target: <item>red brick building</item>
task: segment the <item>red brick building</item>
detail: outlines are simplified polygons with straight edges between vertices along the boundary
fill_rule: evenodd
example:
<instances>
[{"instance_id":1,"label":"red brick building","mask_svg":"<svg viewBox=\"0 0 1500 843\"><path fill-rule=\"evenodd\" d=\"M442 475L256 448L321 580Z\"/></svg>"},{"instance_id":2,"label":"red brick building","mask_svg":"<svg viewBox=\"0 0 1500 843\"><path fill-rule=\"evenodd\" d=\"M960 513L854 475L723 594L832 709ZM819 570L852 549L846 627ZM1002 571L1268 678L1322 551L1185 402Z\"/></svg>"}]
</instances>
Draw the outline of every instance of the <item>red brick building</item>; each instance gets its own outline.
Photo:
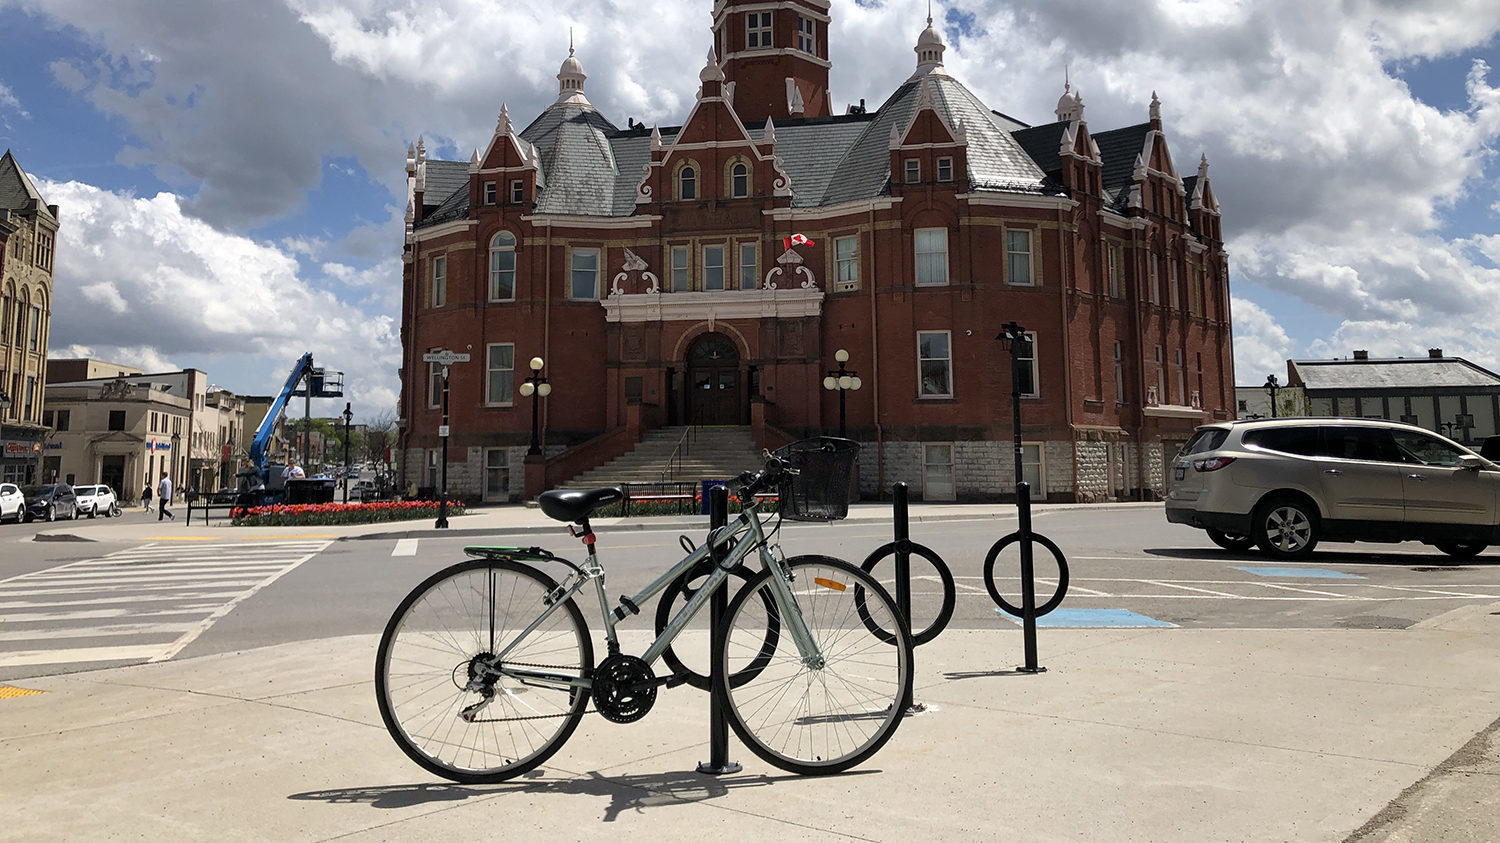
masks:
<instances>
[{"instance_id":1,"label":"red brick building","mask_svg":"<svg viewBox=\"0 0 1500 843\"><path fill-rule=\"evenodd\" d=\"M1229 296L1218 205L1208 181L1206 157L1184 178L1174 165L1155 94L1145 123L1095 133L1085 120L1082 99L1066 85L1053 122L1030 126L991 109L944 69L942 37L929 23L916 40L914 73L877 108L831 113L827 39L837 36L826 0L718 1L696 104L678 127L617 126L585 96L583 65L571 53L559 70L559 98L519 132L503 105L493 136L466 163L428 159L421 141L408 151L409 203L403 302L402 484L435 485L440 457L441 375L422 355L445 347L472 357L450 368L449 490L493 500L532 494L628 450L646 430L674 424L749 425L761 446L839 429L840 393L823 386L841 348L863 387L843 393L848 436L862 441L860 491L870 497L902 479L925 499L995 499L1013 491L1011 359L997 337L1001 324L1016 321L1034 338L1033 356L1022 364L1022 467L1037 497L1059 500L1138 498L1161 494L1163 461L1199 422L1234 415ZM519 392L536 356L553 391L538 403L544 455L528 458L533 402Z\"/></svg>"}]
</instances>

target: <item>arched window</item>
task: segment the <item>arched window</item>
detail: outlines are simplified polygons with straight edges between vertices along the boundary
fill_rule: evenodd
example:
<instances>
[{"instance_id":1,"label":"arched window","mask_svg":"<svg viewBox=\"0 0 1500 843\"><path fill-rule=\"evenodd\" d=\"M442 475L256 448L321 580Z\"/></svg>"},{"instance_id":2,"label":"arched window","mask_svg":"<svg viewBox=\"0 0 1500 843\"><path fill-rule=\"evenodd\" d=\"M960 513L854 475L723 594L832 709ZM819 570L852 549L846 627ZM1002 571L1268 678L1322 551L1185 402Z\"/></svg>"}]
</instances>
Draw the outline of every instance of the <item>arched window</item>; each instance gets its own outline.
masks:
<instances>
[{"instance_id":1,"label":"arched window","mask_svg":"<svg viewBox=\"0 0 1500 843\"><path fill-rule=\"evenodd\" d=\"M515 299L516 263L515 258L516 238L510 232L502 231L493 236L490 242L490 268L489 301L511 301Z\"/></svg>"},{"instance_id":2,"label":"arched window","mask_svg":"<svg viewBox=\"0 0 1500 843\"><path fill-rule=\"evenodd\" d=\"M696 172L694 166L684 166L679 173L679 198L683 200L691 200L697 198L696 184Z\"/></svg>"},{"instance_id":3,"label":"arched window","mask_svg":"<svg viewBox=\"0 0 1500 843\"><path fill-rule=\"evenodd\" d=\"M743 163L735 163L731 168L730 180L731 184L731 197L736 198L746 198L749 194L749 168Z\"/></svg>"}]
</instances>

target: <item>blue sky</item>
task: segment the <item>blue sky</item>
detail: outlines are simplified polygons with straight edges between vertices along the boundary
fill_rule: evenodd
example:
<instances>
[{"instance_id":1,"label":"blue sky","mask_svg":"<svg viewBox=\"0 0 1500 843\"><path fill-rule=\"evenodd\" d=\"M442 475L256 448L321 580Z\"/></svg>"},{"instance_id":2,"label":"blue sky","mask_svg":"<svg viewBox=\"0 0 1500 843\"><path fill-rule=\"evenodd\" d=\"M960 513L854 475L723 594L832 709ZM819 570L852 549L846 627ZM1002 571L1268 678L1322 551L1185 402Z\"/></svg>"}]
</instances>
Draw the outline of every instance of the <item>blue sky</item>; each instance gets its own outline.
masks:
<instances>
[{"instance_id":1,"label":"blue sky","mask_svg":"<svg viewBox=\"0 0 1500 843\"><path fill-rule=\"evenodd\" d=\"M158 0L0 0L0 147L10 148L50 202L62 205L52 336L53 355L89 355L157 370L196 366L225 388L245 393L273 392L302 351L342 371L358 418L393 413L397 389L400 256L406 145L423 134L434 157L462 158L487 142L502 102L522 127L553 100L571 26L590 100L611 120L678 125L689 110L709 37L710 0L588 0L520 5L503 0L268 0L246 3ZM1206 153L1230 251L1237 381L1258 384L1288 358L1415 355L1437 346L1500 372L1500 164L1500 4L1470 0L1411 3L1169 0L1101 4L1092 0L960 0L931 6L947 41L947 69L993 108L1033 124L1051 121L1066 69L1095 132L1143 122L1153 90L1161 97L1168 142L1184 175ZM831 86L835 104L881 103L910 73L927 2L832 0Z\"/></svg>"}]
</instances>

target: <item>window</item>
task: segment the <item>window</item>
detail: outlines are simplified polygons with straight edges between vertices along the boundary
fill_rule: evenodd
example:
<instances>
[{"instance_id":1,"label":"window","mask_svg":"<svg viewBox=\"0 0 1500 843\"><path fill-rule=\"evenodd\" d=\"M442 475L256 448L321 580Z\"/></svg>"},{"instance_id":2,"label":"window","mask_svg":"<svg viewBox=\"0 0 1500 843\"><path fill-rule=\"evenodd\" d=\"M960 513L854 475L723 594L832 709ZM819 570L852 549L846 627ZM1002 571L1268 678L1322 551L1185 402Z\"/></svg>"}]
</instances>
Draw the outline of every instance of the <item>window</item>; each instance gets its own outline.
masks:
<instances>
[{"instance_id":1,"label":"window","mask_svg":"<svg viewBox=\"0 0 1500 843\"><path fill-rule=\"evenodd\" d=\"M509 301L515 299L516 264L515 259L516 238L508 232L503 231L493 236L490 242L490 268L489 301Z\"/></svg>"},{"instance_id":2,"label":"window","mask_svg":"<svg viewBox=\"0 0 1500 843\"><path fill-rule=\"evenodd\" d=\"M484 185L484 205L495 205L497 201L497 185L493 182L486 182Z\"/></svg>"},{"instance_id":3,"label":"window","mask_svg":"<svg viewBox=\"0 0 1500 843\"><path fill-rule=\"evenodd\" d=\"M1203 277L1201 266L1194 264L1191 269L1190 284L1188 292L1189 311L1194 314L1201 314L1203 309L1201 291Z\"/></svg>"},{"instance_id":4,"label":"window","mask_svg":"<svg viewBox=\"0 0 1500 843\"><path fill-rule=\"evenodd\" d=\"M1023 444L1021 459L1021 479L1028 484L1031 500L1040 500L1046 497L1044 482L1045 477L1042 470L1043 466L1041 446L1037 444Z\"/></svg>"},{"instance_id":5,"label":"window","mask_svg":"<svg viewBox=\"0 0 1500 843\"><path fill-rule=\"evenodd\" d=\"M1186 404L1191 403L1187 400L1186 379L1185 354L1182 349L1175 349L1175 356L1176 374L1175 372L1176 389L1175 396L1179 404Z\"/></svg>"},{"instance_id":6,"label":"window","mask_svg":"<svg viewBox=\"0 0 1500 843\"><path fill-rule=\"evenodd\" d=\"M427 477L426 485L435 489L438 483L438 478L440 455L440 450L433 449L428 452L427 467L426 473Z\"/></svg>"},{"instance_id":7,"label":"window","mask_svg":"<svg viewBox=\"0 0 1500 843\"><path fill-rule=\"evenodd\" d=\"M110 410L108 417L108 430L115 431L121 431L125 430L125 422L126 412L123 410Z\"/></svg>"},{"instance_id":8,"label":"window","mask_svg":"<svg viewBox=\"0 0 1500 843\"><path fill-rule=\"evenodd\" d=\"M35 351L39 350L40 344L41 322L41 307L34 305L30 309L31 316L29 338L28 344L31 351Z\"/></svg>"},{"instance_id":9,"label":"window","mask_svg":"<svg viewBox=\"0 0 1500 843\"><path fill-rule=\"evenodd\" d=\"M42 426L50 428L54 427L55 421L55 416L53 411L44 411L42 415Z\"/></svg>"},{"instance_id":10,"label":"window","mask_svg":"<svg viewBox=\"0 0 1500 843\"><path fill-rule=\"evenodd\" d=\"M60 432L67 432L70 428L70 410L58 410L56 416L56 430Z\"/></svg>"},{"instance_id":11,"label":"window","mask_svg":"<svg viewBox=\"0 0 1500 843\"><path fill-rule=\"evenodd\" d=\"M432 307L440 307L444 305L446 300L446 256L439 255L432 258L430 263L431 269L431 293L430 302Z\"/></svg>"},{"instance_id":12,"label":"window","mask_svg":"<svg viewBox=\"0 0 1500 843\"><path fill-rule=\"evenodd\" d=\"M950 331L932 331L930 332L918 332L919 382L919 397L952 397Z\"/></svg>"},{"instance_id":13,"label":"window","mask_svg":"<svg viewBox=\"0 0 1500 843\"><path fill-rule=\"evenodd\" d=\"M671 289L676 292L689 291L688 246L673 246L671 250Z\"/></svg>"},{"instance_id":14,"label":"window","mask_svg":"<svg viewBox=\"0 0 1500 843\"><path fill-rule=\"evenodd\" d=\"M26 388L23 396L24 400L24 405L23 412L21 416L21 421L33 421L37 420L35 412L38 407L38 403L36 400L37 385L35 376L26 376Z\"/></svg>"},{"instance_id":15,"label":"window","mask_svg":"<svg viewBox=\"0 0 1500 843\"><path fill-rule=\"evenodd\" d=\"M909 184L916 184L920 182L920 174L921 168L919 159L905 159L905 172L904 183Z\"/></svg>"},{"instance_id":16,"label":"window","mask_svg":"<svg viewBox=\"0 0 1500 843\"><path fill-rule=\"evenodd\" d=\"M488 501L504 501L510 498L510 475L507 450L500 448L486 448L485 453L485 480L484 499Z\"/></svg>"},{"instance_id":17,"label":"window","mask_svg":"<svg viewBox=\"0 0 1500 843\"><path fill-rule=\"evenodd\" d=\"M746 49L757 49L768 48L772 46L772 12L749 12L746 17Z\"/></svg>"},{"instance_id":18,"label":"window","mask_svg":"<svg viewBox=\"0 0 1500 843\"><path fill-rule=\"evenodd\" d=\"M836 284L836 291L856 290L859 286L858 236L853 236L835 238Z\"/></svg>"},{"instance_id":19,"label":"window","mask_svg":"<svg viewBox=\"0 0 1500 843\"><path fill-rule=\"evenodd\" d=\"M570 297L576 300L598 299L599 263L599 249L572 249L571 258L571 284Z\"/></svg>"},{"instance_id":20,"label":"window","mask_svg":"<svg viewBox=\"0 0 1500 843\"><path fill-rule=\"evenodd\" d=\"M1119 404L1125 403L1124 375L1122 344L1116 340L1113 344L1115 401Z\"/></svg>"},{"instance_id":21,"label":"window","mask_svg":"<svg viewBox=\"0 0 1500 843\"><path fill-rule=\"evenodd\" d=\"M1032 268L1032 239L1030 230L1006 230L1007 267L1007 280L1009 284L1029 286L1034 284Z\"/></svg>"},{"instance_id":22,"label":"window","mask_svg":"<svg viewBox=\"0 0 1500 843\"><path fill-rule=\"evenodd\" d=\"M1111 298L1124 298L1123 279L1123 259L1121 247L1117 244L1110 244L1106 247L1107 259L1108 291Z\"/></svg>"},{"instance_id":23,"label":"window","mask_svg":"<svg viewBox=\"0 0 1500 843\"><path fill-rule=\"evenodd\" d=\"M731 188L730 193L733 198L744 198L749 195L748 190L749 169L744 163L736 163L731 168Z\"/></svg>"},{"instance_id":24,"label":"window","mask_svg":"<svg viewBox=\"0 0 1500 843\"><path fill-rule=\"evenodd\" d=\"M915 284L920 285L940 285L948 283L947 264L947 230L942 227L932 229L917 229L914 234L916 258L916 269Z\"/></svg>"},{"instance_id":25,"label":"window","mask_svg":"<svg viewBox=\"0 0 1500 843\"><path fill-rule=\"evenodd\" d=\"M703 247L703 290L725 290L725 249L721 244Z\"/></svg>"},{"instance_id":26,"label":"window","mask_svg":"<svg viewBox=\"0 0 1500 843\"><path fill-rule=\"evenodd\" d=\"M36 260L36 265L44 270L50 271L52 262L53 248L53 236L46 232L39 232L37 241Z\"/></svg>"},{"instance_id":27,"label":"window","mask_svg":"<svg viewBox=\"0 0 1500 843\"><path fill-rule=\"evenodd\" d=\"M953 444L927 444L923 443L923 501L955 500Z\"/></svg>"},{"instance_id":28,"label":"window","mask_svg":"<svg viewBox=\"0 0 1500 843\"><path fill-rule=\"evenodd\" d=\"M951 182L953 179L953 159L950 157L940 157L937 161L937 180L940 182Z\"/></svg>"},{"instance_id":29,"label":"window","mask_svg":"<svg viewBox=\"0 0 1500 843\"><path fill-rule=\"evenodd\" d=\"M1162 346L1158 345L1154 347L1154 360L1156 372L1156 382L1158 389L1158 393L1165 389L1165 378L1164 355Z\"/></svg>"},{"instance_id":30,"label":"window","mask_svg":"<svg viewBox=\"0 0 1500 843\"><path fill-rule=\"evenodd\" d=\"M513 180L511 183L511 195L510 200L512 204L522 204L524 201L524 182L521 180Z\"/></svg>"},{"instance_id":31,"label":"window","mask_svg":"<svg viewBox=\"0 0 1500 843\"><path fill-rule=\"evenodd\" d=\"M740 244L739 251L739 264L740 290L752 290L757 288L759 279L758 274L757 246L752 243Z\"/></svg>"},{"instance_id":32,"label":"window","mask_svg":"<svg viewBox=\"0 0 1500 843\"><path fill-rule=\"evenodd\" d=\"M803 52L816 54L815 22L811 18L799 17L798 24L797 49Z\"/></svg>"},{"instance_id":33,"label":"window","mask_svg":"<svg viewBox=\"0 0 1500 843\"><path fill-rule=\"evenodd\" d=\"M697 198L696 184L696 172L694 167L690 166L684 166L679 173L679 199L684 200L691 200Z\"/></svg>"},{"instance_id":34,"label":"window","mask_svg":"<svg viewBox=\"0 0 1500 843\"><path fill-rule=\"evenodd\" d=\"M509 405L514 403L513 390L515 361L514 361L514 344L505 343L487 345L487 384L486 405Z\"/></svg>"},{"instance_id":35,"label":"window","mask_svg":"<svg viewBox=\"0 0 1500 843\"><path fill-rule=\"evenodd\" d=\"M1168 292L1170 307L1178 310L1181 306L1181 299L1179 288L1178 261L1169 256L1168 261Z\"/></svg>"},{"instance_id":36,"label":"window","mask_svg":"<svg viewBox=\"0 0 1500 843\"><path fill-rule=\"evenodd\" d=\"M443 383L442 366L435 362L429 362L427 408L437 408L441 406L442 387Z\"/></svg>"},{"instance_id":37,"label":"window","mask_svg":"<svg viewBox=\"0 0 1500 843\"><path fill-rule=\"evenodd\" d=\"M1154 304L1159 303L1159 269L1160 259L1158 255L1152 254L1149 259L1149 276L1148 299L1149 303Z\"/></svg>"},{"instance_id":38,"label":"window","mask_svg":"<svg viewBox=\"0 0 1500 843\"><path fill-rule=\"evenodd\" d=\"M1029 341L1019 354L1013 356L1014 365L1018 366L1019 380L1019 391L1022 396L1035 397L1039 395L1038 384L1038 375L1036 349L1036 336L1034 332L1025 332Z\"/></svg>"}]
</instances>

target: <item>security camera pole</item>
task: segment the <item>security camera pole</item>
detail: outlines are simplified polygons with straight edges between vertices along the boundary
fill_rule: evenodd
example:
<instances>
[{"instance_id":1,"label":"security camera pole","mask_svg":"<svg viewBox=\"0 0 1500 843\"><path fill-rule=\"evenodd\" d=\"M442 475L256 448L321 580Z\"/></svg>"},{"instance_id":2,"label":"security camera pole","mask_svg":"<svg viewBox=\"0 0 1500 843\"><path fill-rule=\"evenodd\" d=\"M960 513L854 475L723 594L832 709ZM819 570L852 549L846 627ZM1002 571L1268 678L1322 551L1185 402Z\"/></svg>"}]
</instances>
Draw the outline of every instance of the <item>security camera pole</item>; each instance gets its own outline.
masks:
<instances>
[{"instance_id":1,"label":"security camera pole","mask_svg":"<svg viewBox=\"0 0 1500 843\"><path fill-rule=\"evenodd\" d=\"M470 355L466 353L457 353L444 348L439 352L423 354L423 362L436 362L442 366L442 419L438 432L442 442L442 455L441 484L438 516L434 528L448 528L447 509L447 479L449 427L449 368L453 363L470 361Z\"/></svg>"}]
</instances>

